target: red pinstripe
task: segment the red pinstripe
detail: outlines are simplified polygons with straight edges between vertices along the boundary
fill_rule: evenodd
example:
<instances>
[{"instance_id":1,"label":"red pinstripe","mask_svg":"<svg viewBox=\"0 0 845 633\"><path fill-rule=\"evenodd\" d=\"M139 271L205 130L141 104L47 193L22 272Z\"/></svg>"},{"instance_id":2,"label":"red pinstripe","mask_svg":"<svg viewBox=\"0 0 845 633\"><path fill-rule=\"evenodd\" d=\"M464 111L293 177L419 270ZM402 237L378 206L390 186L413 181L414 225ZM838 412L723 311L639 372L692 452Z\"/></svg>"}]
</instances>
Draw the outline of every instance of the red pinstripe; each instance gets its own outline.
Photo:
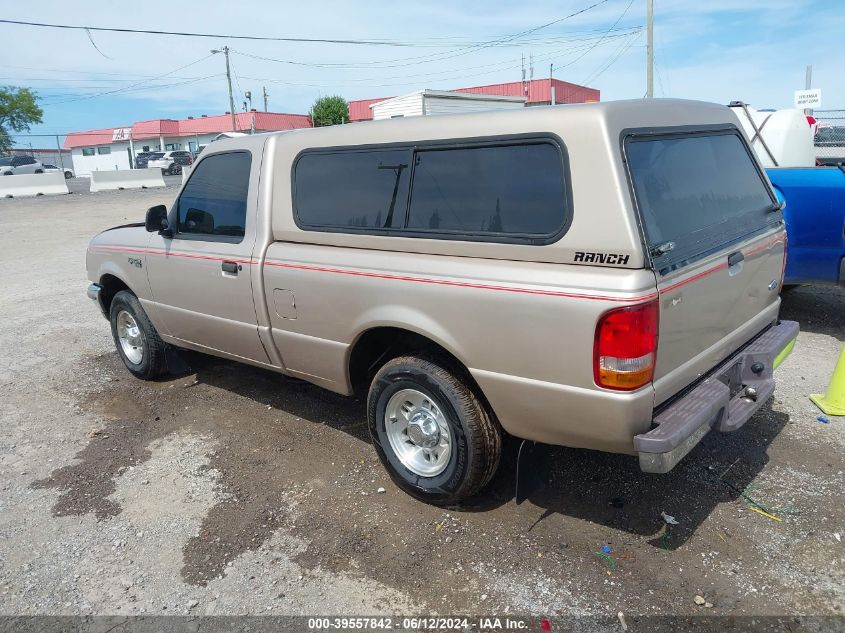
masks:
<instances>
[{"instance_id":1,"label":"red pinstripe","mask_svg":"<svg viewBox=\"0 0 845 633\"><path fill-rule=\"evenodd\" d=\"M595 295L549 290L536 289L520 287L512 287L447 280L436 279L360 271L274 261L266 261L265 265L273 267L373 278L457 287L529 294L547 296L627 303L634 303L650 300L657 297L657 293L651 293L634 297L618 297L602 295ZM125 252L220 261L234 261L245 264L257 264L258 260L235 260L230 258L190 254L159 250L96 246L93 250L100 250L112 252Z\"/></svg>"},{"instance_id":2,"label":"red pinstripe","mask_svg":"<svg viewBox=\"0 0 845 633\"><path fill-rule=\"evenodd\" d=\"M723 261L715 266L700 272L686 279L670 285L660 290L661 293L667 293L689 284L713 273L728 268L727 262ZM749 256L765 250L778 243L785 242L785 238L781 235L770 239L763 243L747 250L743 252L744 256Z\"/></svg>"},{"instance_id":3,"label":"red pinstripe","mask_svg":"<svg viewBox=\"0 0 845 633\"><path fill-rule=\"evenodd\" d=\"M183 258L216 261L224 261L250 265L258 262L256 260L246 259L238 259L229 257L211 256L199 254L171 252L172 251L145 249L140 249L121 247L94 246L92 250L98 250L112 252L123 252L144 254L159 255L167 257L179 257Z\"/></svg>"},{"instance_id":4,"label":"red pinstripe","mask_svg":"<svg viewBox=\"0 0 845 633\"><path fill-rule=\"evenodd\" d=\"M656 293L627 298L598 295L591 295L558 291L493 285L415 277L358 271L272 261L268 261L265 265L270 266L286 268L375 278L450 286L511 292L549 296L618 302L637 302L649 300L657 297Z\"/></svg>"},{"instance_id":5,"label":"red pinstripe","mask_svg":"<svg viewBox=\"0 0 845 633\"><path fill-rule=\"evenodd\" d=\"M517 287L513 287L417 277L360 271L276 261L266 261L265 265L275 267L381 279L431 284L447 286L559 297L625 303L635 303L655 299L659 293L654 293L628 298L603 295L593 295L578 293ZM248 265L257 264L259 260L233 258L160 250L119 247L95 246L94 250L113 252L124 252L215 261L229 261ZM688 278L665 287L659 292L667 293L694 282L715 272L728 268L727 263L723 261L717 265L696 274ZM744 252L746 256L755 254L785 240L784 236L777 236Z\"/></svg>"}]
</instances>

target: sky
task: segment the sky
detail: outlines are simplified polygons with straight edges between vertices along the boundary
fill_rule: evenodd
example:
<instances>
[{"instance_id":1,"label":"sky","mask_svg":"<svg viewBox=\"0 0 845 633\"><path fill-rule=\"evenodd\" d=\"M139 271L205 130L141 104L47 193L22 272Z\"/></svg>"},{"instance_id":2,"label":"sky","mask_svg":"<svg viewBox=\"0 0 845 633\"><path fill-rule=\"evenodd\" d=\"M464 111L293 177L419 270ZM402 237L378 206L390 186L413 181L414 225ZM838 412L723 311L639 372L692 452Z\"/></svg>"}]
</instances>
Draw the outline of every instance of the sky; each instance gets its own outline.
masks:
<instances>
[{"instance_id":1,"label":"sky","mask_svg":"<svg viewBox=\"0 0 845 633\"><path fill-rule=\"evenodd\" d=\"M270 112L306 113L317 96L338 94L349 100L399 95L425 88L444 89L520 80L523 55L527 67L533 54L535 79L548 77L552 62L556 78L600 89L602 101L644 97L646 86L645 0L566 0L386 2L381 0L294 2L264 0L163 2L156 0L129 3L97 0L70 3L41 0L36 3L4 2L2 19L76 25L278 37L380 40L390 45L273 42L100 32L41 28L0 23L0 85L27 86L37 90L44 113L43 123L32 128L31 134L62 134L72 131L129 125L140 120L219 114L229 109L224 56L209 51L230 46L236 108L241 109L246 90L253 94L252 106L263 110L262 88L268 89ZM841 43L845 27L845 0L655 0L655 96L697 99L721 103L740 99L760 108L792 108L794 91L804 87L806 65L813 64L813 87L822 90L822 109L845 108L845 67ZM56 139L17 136L18 145L50 146Z\"/></svg>"}]
</instances>

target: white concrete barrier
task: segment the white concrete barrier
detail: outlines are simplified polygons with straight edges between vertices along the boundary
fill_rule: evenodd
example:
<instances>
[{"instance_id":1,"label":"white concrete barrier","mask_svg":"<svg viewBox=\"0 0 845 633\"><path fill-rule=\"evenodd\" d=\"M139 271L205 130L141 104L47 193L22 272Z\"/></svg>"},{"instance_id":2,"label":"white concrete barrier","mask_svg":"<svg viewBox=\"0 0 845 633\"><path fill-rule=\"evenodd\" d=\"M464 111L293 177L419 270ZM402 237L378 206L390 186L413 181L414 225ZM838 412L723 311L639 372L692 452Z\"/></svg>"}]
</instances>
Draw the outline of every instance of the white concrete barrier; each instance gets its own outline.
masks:
<instances>
[{"instance_id":1,"label":"white concrete barrier","mask_svg":"<svg viewBox=\"0 0 845 633\"><path fill-rule=\"evenodd\" d=\"M124 189L165 187L165 183L160 168L148 168L146 169L103 171L91 171L90 192Z\"/></svg>"},{"instance_id":2,"label":"white concrete barrier","mask_svg":"<svg viewBox=\"0 0 845 633\"><path fill-rule=\"evenodd\" d=\"M186 166L182 166L182 185L186 182L190 175L191 170L191 166L190 166L184 165Z\"/></svg>"},{"instance_id":3,"label":"white concrete barrier","mask_svg":"<svg viewBox=\"0 0 845 633\"><path fill-rule=\"evenodd\" d=\"M11 198L46 195L67 194L69 193L63 172L51 172L49 173L12 175L8 176L0 176L0 198Z\"/></svg>"}]
</instances>

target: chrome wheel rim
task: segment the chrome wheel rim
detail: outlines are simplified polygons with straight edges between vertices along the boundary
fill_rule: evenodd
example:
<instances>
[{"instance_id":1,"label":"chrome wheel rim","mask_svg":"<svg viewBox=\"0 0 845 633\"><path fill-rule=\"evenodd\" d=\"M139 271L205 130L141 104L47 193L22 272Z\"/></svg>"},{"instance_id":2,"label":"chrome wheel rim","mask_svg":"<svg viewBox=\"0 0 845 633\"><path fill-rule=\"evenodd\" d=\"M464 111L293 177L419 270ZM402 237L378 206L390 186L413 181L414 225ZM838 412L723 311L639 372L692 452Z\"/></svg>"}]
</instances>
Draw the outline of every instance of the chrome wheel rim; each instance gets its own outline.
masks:
<instances>
[{"instance_id":1,"label":"chrome wheel rim","mask_svg":"<svg viewBox=\"0 0 845 633\"><path fill-rule=\"evenodd\" d=\"M424 393L413 389L402 389L391 396L385 410L385 430L391 449L402 464L414 474L425 477L433 477L442 473L448 465L452 450L452 438L446 418L439 404Z\"/></svg>"},{"instance_id":2,"label":"chrome wheel rim","mask_svg":"<svg viewBox=\"0 0 845 633\"><path fill-rule=\"evenodd\" d=\"M116 326L118 338L124 355L130 363L136 365L140 364L144 356L144 340L140 329L134 316L122 309L117 315Z\"/></svg>"}]
</instances>

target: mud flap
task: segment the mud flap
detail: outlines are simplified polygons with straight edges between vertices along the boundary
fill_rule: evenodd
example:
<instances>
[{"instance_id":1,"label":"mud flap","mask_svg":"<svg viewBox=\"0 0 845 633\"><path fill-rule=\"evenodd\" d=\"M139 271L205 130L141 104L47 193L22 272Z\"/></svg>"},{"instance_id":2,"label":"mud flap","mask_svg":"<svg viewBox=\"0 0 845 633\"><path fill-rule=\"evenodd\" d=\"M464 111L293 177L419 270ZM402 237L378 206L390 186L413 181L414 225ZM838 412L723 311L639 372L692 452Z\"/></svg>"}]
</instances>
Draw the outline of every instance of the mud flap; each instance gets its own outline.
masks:
<instances>
[{"instance_id":1,"label":"mud flap","mask_svg":"<svg viewBox=\"0 0 845 633\"><path fill-rule=\"evenodd\" d=\"M193 370L176 348L167 344L165 354L165 360L168 372L174 375L181 375L189 373Z\"/></svg>"},{"instance_id":2,"label":"mud flap","mask_svg":"<svg viewBox=\"0 0 845 633\"><path fill-rule=\"evenodd\" d=\"M539 487L542 482L540 459L542 450L535 441L523 440L520 445L517 457L515 491L515 500L517 505L528 499Z\"/></svg>"}]
</instances>

